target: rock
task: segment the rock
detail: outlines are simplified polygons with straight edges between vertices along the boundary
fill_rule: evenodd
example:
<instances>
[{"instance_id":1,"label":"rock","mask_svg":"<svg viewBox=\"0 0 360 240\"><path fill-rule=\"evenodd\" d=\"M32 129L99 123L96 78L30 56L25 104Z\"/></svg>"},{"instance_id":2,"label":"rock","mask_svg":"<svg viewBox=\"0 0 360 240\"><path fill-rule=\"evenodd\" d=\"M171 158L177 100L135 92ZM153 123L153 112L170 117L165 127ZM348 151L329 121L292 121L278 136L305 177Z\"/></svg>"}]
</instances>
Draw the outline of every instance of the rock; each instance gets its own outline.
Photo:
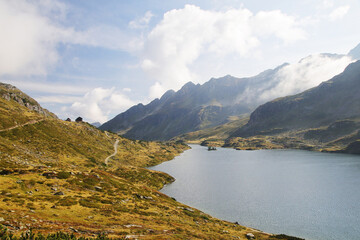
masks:
<instances>
[{"instance_id":1,"label":"rock","mask_svg":"<svg viewBox=\"0 0 360 240\"><path fill-rule=\"evenodd\" d=\"M24 182L21 180L17 180L16 183L20 183L19 184Z\"/></svg>"},{"instance_id":2,"label":"rock","mask_svg":"<svg viewBox=\"0 0 360 240\"><path fill-rule=\"evenodd\" d=\"M55 191L59 190L55 187L51 187L51 190Z\"/></svg>"},{"instance_id":3,"label":"rock","mask_svg":"<svg viewBox=\"0 0 360 240\"><path fill-rule=\"evenodd\" d=\"M62 195L66 195L61 191L54 193L54 195L59 195L57 196Z\"/></svg>"},{"instance_id":4,"label":"rock","mask_svg":"<svg viewBox=\"0 0 360 240\"><path fill-rule=\"evenodd\" d=\"M194 212L194 210L189 208L183 207L179 207L177 208L182 209L190 212Z\"/></svg>"},{"instance_id":5,"label":"rock","mask_svg":"<svg viewBox=\"0 0 360 240\"><path fill-rule=\"evenodd\" d=\"M141 228L144 226L132 224L127 224L129 225L124 225L124 227L129 228Z\"/></svg>"},{"instance_id":6,"label":"rock","mask_svg":"<svg viewBox=\"0 0 360 240\"><path fill-rule=\"evenodd\" d=\"M95 190L100 191L102 190L102 187L98 186L95 186Z\"/></svg>"},{"instance_id":7,"label":"rock","mask_svg":"<svg viewBox=\"0 0 360 240\"><path fill-rule=\"evenodd\" d=\"M152 200L154 199L151 197L141 195L137 194L134 194L135 196L141 199Z\"/></svg>"},{"instance_id":8,"label":"rock","mask_svg":"<svg viewBox=\"0 0 360 240\"><path fill-rule=\"evenodd\" d=\"M76 229L72 227L70 227L68 228L74 232L78 233L79 231Z\"/></svg>"},{"instance_id":9,"label":"rock","mask_svg":"<svg viewBox=\"0 0 360 240\"><path fill-rule=\"evenodd\" d=\"M100 176L97 174L92 174L92 176L98 179L100 179Z\"/></svg>"},{"instance_id":10,"label":"rock","mask_svg":"<svg viewBox=\"0 0 360 240\"><path fill-rule=\"evenodd\" d=\"M255 237L253 233L247 233L246 236L247 239L255 239Z\"/></svg>"},{"instance_id":11,"label":"rock","mask_svg":"<svg viewBox=\"0 0 360 240\"><path fill-rule=\"evenodd\" d=\"M45 176L47 178L56 178L56 176L57 172L53 171L51 172L46 172L41 175ZM38 153L41 154L43 153Z\"/></svg>"},{"instance_id":12,"label":"rock","mask_svg":"<svg viewBox=\"0 0 360 240\"><path fill-rule=\"evenodd\" d=\"M0 217L0 222L4 222L6 220L2 217Z\"/></svg>"},{"instance_id":13,"label":"rock","mask_svg":"<svg viewBox=\"0 0 360 240\"><path fill-rule=\"evenodd\" d=\"M127 235L126 234L125 239L138 239L140 237L145 236L143 235Z\"/></svg>"}]
</instances>

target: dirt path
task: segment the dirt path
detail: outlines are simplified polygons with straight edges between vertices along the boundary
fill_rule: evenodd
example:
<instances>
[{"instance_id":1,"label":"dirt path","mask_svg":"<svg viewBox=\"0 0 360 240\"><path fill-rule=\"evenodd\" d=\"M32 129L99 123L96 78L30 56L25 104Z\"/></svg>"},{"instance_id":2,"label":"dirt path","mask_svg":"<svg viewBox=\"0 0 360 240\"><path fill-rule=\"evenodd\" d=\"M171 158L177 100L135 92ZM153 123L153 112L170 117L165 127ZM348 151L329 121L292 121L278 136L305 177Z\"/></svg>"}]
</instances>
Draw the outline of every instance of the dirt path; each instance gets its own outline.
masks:
<instances>
[{"instance_id":1,"label":"dirt path","mask_svg":"<svg viewBox=\"0 0 360 240\"><path fill-rule=\"evenodd\" d=\"M110 158L114 157L117 153L118 146L119 140L117 139L114 144L114 153L109 156L105 159L105 165L108 165L108 162Z\"/></svg>"},{"instance_id":2,"label":"dirt path","mask_svg":"<svg viewBox=\"0 0 360 240\"><path fill-rule=\"evenodd\" d=\"M0 132L8 131L16 128L22 127L28 125L36 124L36 123L44 121L46 119L40 119L38 120L32 120L23 124L16 125L12 127L0 130Z\"/></svg>"}]
</instances>

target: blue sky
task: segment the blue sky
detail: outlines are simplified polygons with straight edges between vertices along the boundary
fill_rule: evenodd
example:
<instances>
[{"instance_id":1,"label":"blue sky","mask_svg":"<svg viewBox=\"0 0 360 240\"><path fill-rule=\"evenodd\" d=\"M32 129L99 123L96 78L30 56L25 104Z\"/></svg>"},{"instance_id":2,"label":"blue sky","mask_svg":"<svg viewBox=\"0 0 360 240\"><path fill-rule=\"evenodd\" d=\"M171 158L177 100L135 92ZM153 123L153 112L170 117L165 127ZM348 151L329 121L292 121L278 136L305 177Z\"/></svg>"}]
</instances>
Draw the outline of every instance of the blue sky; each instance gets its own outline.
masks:
<instances>
[{"instance_id":1,"label":"blue sky","mask_svg":"<svg viewBox=\"0 0 360 240\"><path fill-rule=\"evenodd\" d=\"M239 77L252 76L270 68L274 68L285 62L296 63L306 56L323 52L345 54L360 42L360 32L356 25L360 20L360 2L356 0L314 0L270 1L264 0L250 1L224 0L192 1L134 0L130 1L120 0L97 1L93 0L62 1L46 0L33 1L19 0L0 0L0 33L3 37L0 41L0 81L10 83L23 90L61 118L83 116L88 122L103 122L139 102L146 103L169 89L177 90L186 82L204 83L212 77L220 77L228 74ZM348 60L343 61L333 74L340 72ZM334 62L327 65L334 70ZM305 87L318 84L318 80ZM322 71L328 71L323 66Z\"/></svg>"}]
</instances>

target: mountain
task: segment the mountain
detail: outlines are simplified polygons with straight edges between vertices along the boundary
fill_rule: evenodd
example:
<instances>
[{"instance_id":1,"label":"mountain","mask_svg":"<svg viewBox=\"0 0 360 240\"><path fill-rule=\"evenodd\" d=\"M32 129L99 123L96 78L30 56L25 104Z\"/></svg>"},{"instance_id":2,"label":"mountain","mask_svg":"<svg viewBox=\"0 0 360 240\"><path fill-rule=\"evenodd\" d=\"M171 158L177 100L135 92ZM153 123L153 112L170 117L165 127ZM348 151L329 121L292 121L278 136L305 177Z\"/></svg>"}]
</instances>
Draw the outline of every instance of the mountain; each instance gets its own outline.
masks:
<instances>
[{"instance_id":1,"label":"mountain","mask_svg":"<svg viewBox=\"0 0 360 240\"><path fill-rule=\"evenodd\" d=\"M100 234L99 239L139 239L228 239L229 234L239 239L246 239L246 233L253 233L257 239L298 239L281 235L266 234L256 230L214 218L198 210L182 204L158 191L167 183L175 180L170 175L144 168L173 158L188 148L185 144L170 142L151 142L130 140L108 132L104 132L85 122L62 121L41 106L34 100L11 85L0 84L0 235L1 239L13 239L21 234L24 239L36 238L32 235L40 232L39 239L83 239L93 238ZM57 234L46 236L51 233Z\"/></svg>"},{"instance_id":2,"label":"mountain","mask_svg":"<svg viewBox=\"0 0 360 240\"><path fill-rule=\"evenodd\" d=\"M100 122L94 122L90 124L93 125L93 126L98 128L99 126L100 128L101 124Z\"/></svg>"},{"instance_id":3,"label":"mountain","mask_svg":"<svg viewBox=\"0 0 360 240\"><path fill-rule=\"evenodd\" d=\"M239 79L231 76L227 76L219 79L212 79L208 82L202 85L198 84L196 85L191 82L184 85L178 92L170 91L166 92L160 99L156 99L146 106L140 104L133 107L108 122L103 124L99 129L106 130L110 130L113 132L118 132L129 138L152 140L164 140L169 139L180 134L221 124L226 122L228 117L234 115L238 115L249 112L252 106L245 105L237 102L238 93L244 91L247 83L250 79Z\"/></svg>"},{"instance_id":4,"label":"mountain","mask_svg":"<svg viewBox=\"0 0 360 240\"><path fill-rule=\"evenodd\" d=\"M160 99L156 99L147 105L139 104L120 114L114 118L100 126L100 129L112 131L133 139L158 140L167 140L179 135L214 127L227 123L232 117L244 114L249 113L258 106L274 98L300 92L308 88L313 85L313 75L319 76L319 72L324 72L320 63L339 63L336 65L344 68L351 60L348 56L332 54L316 54L303 59L298 63L294 64L284 64L274 69L267 70L254 77L244 78L237 78L229 75L221 78L213 78L201 85L196 85L190 82L184 85L179 91L175 92L171 90L165 93ZM335 76L338 70L335 71L333 66L331 71L325 71L325 75ZM315 78L315 82L321 82L319 78ZM321 80L325 77L321 75Z\"/></svg>"},{"instance_id":5,"label":"mountain","mask_svg":"<svg viewBox=\"0 0 360 240\"><path fill-rule=\"evenodd\" d=\"M234 134L240 136L246 136L262 134L267 132L269 133L317 127L330 124L336 121L344 119L352 119L360 117L360 61L349 65L344 72L336 76L330 80L322 83L316 87L299 94L287 97L279 98L260 106L251 114L249 122L237 132Z\"/></svg>"},{"instance_id":6,"label":"mountain","mask_svg":"<svg viewBox=\"0 0 360 240\"><path fill-rule=\"evenodd\" d=\"M231 137L250 138L254 136L264 136L268 142L276 142L279 146L295 148L301 145L300 148L317 149L327 149L333 151L356 153L360 152L360 143L359 145L360 134L360 60L349 65L344 72L323 83L318 86L301 93L294 95L276 99L260 106L250 115L250 119L248 123L233 133ZM239 139L236 141L243 141L243 139Z\"/></svg>"},{"instance_id":7,"label":"mountain","mask_svg":"<svg viewBox=\"0 0 360 240\"><path fill-rule=\"evenodd\" d=\"M355 59L360 60L360 44L357 45L357 46L348 53L348 55L354 58Z\"/></svg>"}]
</instances>

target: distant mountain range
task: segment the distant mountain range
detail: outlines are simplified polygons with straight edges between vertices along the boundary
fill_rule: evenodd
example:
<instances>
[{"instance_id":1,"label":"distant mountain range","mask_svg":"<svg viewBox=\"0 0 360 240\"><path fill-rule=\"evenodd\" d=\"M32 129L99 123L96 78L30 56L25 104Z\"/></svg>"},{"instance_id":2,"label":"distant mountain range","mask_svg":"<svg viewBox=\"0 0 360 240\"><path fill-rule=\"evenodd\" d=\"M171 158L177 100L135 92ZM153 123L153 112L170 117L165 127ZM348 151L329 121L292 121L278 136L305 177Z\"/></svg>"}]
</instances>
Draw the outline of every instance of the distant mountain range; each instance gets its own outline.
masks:
<instances>
[{"instance_id":1,"label":"distant mountain range","mask_svg":"<svg viewBox=\"0 0 360 240\"><path fill-rule=\"evenodd\" d=\"M101 124L100 122L94 122L90 124L98 128L99 126L100 128Z\"/></svg>"},{"instance_id":2,"label":"distant mountain range","mask_svg":"<svg viewBox=\"0 0 360 240\"><path fill-rule=\"evenodd\" d=\"M349 55L326 54L316 54L303 59L299 63L293 64L284 64L274 69L267 70L254 77L242 78L238 78L228 75L221 78L213 78L201 85L190 82L184 85L179 91L175 92L171 90L167 91L160 99L156 99L147 105L139 104L122 113L100 126L100 129L115 132L132 139L155 140L168 140L176 136L191 132L214 127L227 123L232 117L244 114L249 114L258 106L266 102L275 98L298 93L316 85L312 82L320 83L322 75L313 80L311 73L315 76L320 76L313 73L320 72L322 65L318 63L330 62L337 63L337 65L344 64L343 68L352 61ZM355 48L352 52L355 56L357 52ZM339 72L335 72L331 77L341 72L339 69Z\"/></svg>"}]
</instances>

